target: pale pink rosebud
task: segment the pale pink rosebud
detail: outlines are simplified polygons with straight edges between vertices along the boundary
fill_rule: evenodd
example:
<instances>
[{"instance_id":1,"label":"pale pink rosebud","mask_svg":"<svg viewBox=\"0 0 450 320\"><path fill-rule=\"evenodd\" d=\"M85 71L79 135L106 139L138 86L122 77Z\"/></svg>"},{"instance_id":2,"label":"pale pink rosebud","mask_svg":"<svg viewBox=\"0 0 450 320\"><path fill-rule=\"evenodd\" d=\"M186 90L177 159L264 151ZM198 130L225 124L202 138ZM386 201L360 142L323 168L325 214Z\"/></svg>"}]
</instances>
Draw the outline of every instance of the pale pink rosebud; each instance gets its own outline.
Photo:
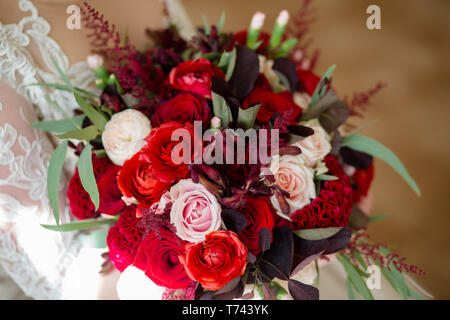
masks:
<instances>
[{"instance_id":1,"label":"pale pink rosebud","mask_svg":"<svg viewBox=\"0 0 450 320\"><path fill-rule=\"evenodd\" d=\"M211 121L211 126L213 129L217 129L220 128L221 124L221 119L217 117L213 117Z\"/></svg>"},{"instance_id":2,"label":"pale pink rosebud","mask_svg":"<svg viewBox=\"0 0 450 320\"><path fill-rule=\"evenodd\" d=\"M97 54L92 54L94 55L89 55L87 58L87 63L90 68L94 70L102 66L104 62L103 58L99 55Z\"/></svg>"},{"instance_id":3,"label":"pale pink rosebud","mask_svg":"<svg viewBox=\"0 0 450 320\"><path fill-rule=\"evenodd\" d=\"M253 16L251 22L250 28L253 29L261 29L264 23L265 18L265 14L260 12L256 12Z\"/></svg>"}]
</instances>

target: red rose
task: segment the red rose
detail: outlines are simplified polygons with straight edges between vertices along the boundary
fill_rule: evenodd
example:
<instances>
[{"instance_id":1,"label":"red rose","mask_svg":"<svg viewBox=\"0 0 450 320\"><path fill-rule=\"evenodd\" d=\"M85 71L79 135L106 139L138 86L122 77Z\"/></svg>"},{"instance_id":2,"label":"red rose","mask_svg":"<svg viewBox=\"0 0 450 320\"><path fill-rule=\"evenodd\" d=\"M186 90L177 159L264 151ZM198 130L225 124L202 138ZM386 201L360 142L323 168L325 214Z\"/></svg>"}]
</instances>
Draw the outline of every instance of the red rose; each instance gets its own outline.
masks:
<instances>
[{"instance_id":1,"label":"red rose","mask_svg":"<svg viewBox=\"0 0 450 320\"><path fill-rule=\"evenodd\" d=\"M259 37L258 41L262 41L261 45L257 48L256 52L261 52L265 50L269 44L270 36L267 32L261 31L259 35ZM245 46L247 45L247 30L244 30L234 33L234 39L236 43L240 45Z\"/></svg>"},{"instance_id":2,"label":"red rose","mask_svg":"<svg viewBox=\"0 0 450 320\"><path fill-rule=\"evenodd\" d=\"M288 111L292 112L290 119L293 125L303 110L295 104L290 93L286 91L279 93L275 93L271 91L255 88L250 94L243 102L243 106L244 110L246 107L258 102L262 104L257 115L257 121L261 123L266 123L269 121L273 114L277 113L282 114Z\"/></svg>"},{"instance_id":3,"label":"red rose","mask_svg":"<svg viewBox=\"0 0 450 320\"><path fill-rule=\"evenodd\" d=\"M140 246L134 262L135 266L143 271L157 285L173 289L180 289L188 287L192 282L185 272L184 266L180 263L179 256L184 255L184 244L182 240L177 237L174 233L165 229L160 229L158 234L152 233L143 240Z\"/></svg>"},{"instance_id":4,"label":"red rose","mask_svg":"<svg viewBox=\"0 0 450 320\"><path fill-rule=\"evenodd\" d=\"M302 86L304 90L308 95L312 96L315 90L321 79L321 78L316 75L310 70L304 70L299 68L298 70L297 68L297 73L299 81Z\"/></svg>"},{"instance_id":5,"label":"red rose","mask_svg":"<svg viewBox=\"0 0 450 320\"><path fill-rule=\"evenodd\" d=\"M144 230L138 226L140 219L136 218L136 206L128 206L123 210L114 226L109 229L107 237L107 243L109 250L109 256L111 261L118 270L122 272L127 267L133 263L140 244L141 242Z\"/></svg>"},{"instance_id":6,"label":"red rose","mask_svg":"<svg viewBox=\"0 0 450 320\"><path fill-rule=\"evenodd\" d=\"M247 253L245 245L240 241L235 233L230 231L216 231L207 235L205 239L202 243L190 244L186 245L186 255L179 258L181 262L185 267L186 272L190 278L202 284L204 289L214 291L222 288L225 284L244 273L247 263L246 259Z\"/></svg>"},{"instance_id":7,"label":"red rose","mask_svg":"<svg viewBox=\"0 0 450 320\"><path fill-rule=\"evenodd\" d=\"M118 189L115 177L119 168L113 164L108 158L97 158L94 154L92 158L94 175L99 186L100 198L100 208L96 211L93 203L90 198L89 194L85 191L82 185L77 168L68 185L67 195L72 214L80 220L92 218L102 213L112 215L116 215L124 208L125 204L121 199L122 195ZM104 189L103 185L108 185L108 187Z\"/></svg>"},{"instance_id":8,"label":"red rose","mask_svg":"<svg viewBox=\"0 0 450 320\"><path fill-rule=\"evenodd\" d=\"M351 178L355 184L355 187L353 193L353 198L354 202L358 202L362 199L360 198L367 196L369 190L374 177L374 165L372 161L372 164L365 170L357 169Z\"/></svg>"},{"instance_id":9,"label":"red rose","mask_svg":"<svg viewBox=\"0 0 450 320\"><path fill-rule=\"evenodd\" d=\"M152 127L154 128L171 121L175 121L183 124L187 122L192 123L195 121L202 121L203 128L209 128L209 122L211 118L211 110L205 98L196 94L182 93L156 107L156 111L151 119Z\"/></svg>"},{"instance_id":10,"label":"red rose","mask_svg":"<svg viewBox=\"0 0 450 320\"><path fill-rule=\"evenodd\" d=\"M196 93L207 98L211 98L211 78L214 76L219 76L224 78L223 72L208 60L204 58L199 58L201 59L187 61L180 64L171 71L169 75L169 81L172 86L173 87L178 90L192 92Z\"/></svg>"},{"instance_id":11,"label":"red rose","mask_svg":"<svg viewBox=\"0 0 450 320\"><path fill-rule=\"evenodd\" d=\"M119 170L120 172L121 167L111 164L106 171L102 176L97 182L100 196L100 201L99 212L104 214L111 215L115 215L122 211L126 206L125 202L122 199L122 194L117 184L117 177Z\"/></svg>"},{"instance_id":12,"label":"red rose","mask_svg":"<svg viewBox=\"0 0 450 320\"><path fill-rule=\"evenodd\" d=\"M238 234L238 235L241 240L247 247L249 251L255 255L258 255L261 251L259 247L259 233L263 228L267 228L271 232L275 224L274 216L275 214L270 202L270 199L262 197L257 198L247 196L245 206L240 212L247 217L247 224L244 230Z\"/></svg>"},{"instance_id":13,"label":"red rose","mask_svg":"<svg viewBox=\"0 0 450 320\"><path fill-rule=\"evenodd\" d=\"M124 196L130 198L134 197L138 202L144 206L150 206L155 202L159 201L160 197L170 188L170 184L164 183L154 177L151 164L148 161L140 160L140 152L132 158L126 161L119 173L117 180L119 188Z\"/></svg>"},{"instance_id":14,"label":"red rose","mask_svg":"<svg viewBox=\"0 0 450 320\"><path fill-rule=\"evenodd\" d=\"M191 153L194 153L193 143L194 141L194 130L192 124L186 123L185 125L175 122L163 123L159 128L153 129L149 136L145 139L148 144L140 151L140 158L150 163L151 163L152 173L155 178L166 183L175 183L181 179L186 178L189 173L189 169L186 163L175 164L172 158L172 149L179 144L182 138L172 142L172 133L176 130L180 131L184 130L185 133L189 133L191 140Z\"/></svg>"}]
</instances>

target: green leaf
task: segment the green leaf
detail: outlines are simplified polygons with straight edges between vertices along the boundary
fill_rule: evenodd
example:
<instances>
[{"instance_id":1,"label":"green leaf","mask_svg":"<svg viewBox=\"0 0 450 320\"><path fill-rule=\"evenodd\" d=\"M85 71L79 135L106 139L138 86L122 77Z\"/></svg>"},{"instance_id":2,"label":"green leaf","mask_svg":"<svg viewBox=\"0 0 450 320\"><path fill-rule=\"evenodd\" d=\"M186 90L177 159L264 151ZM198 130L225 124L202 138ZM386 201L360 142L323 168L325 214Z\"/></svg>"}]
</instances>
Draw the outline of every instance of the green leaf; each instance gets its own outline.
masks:
<instances>
[{"instance_id":1,"label":"green leaf","mask_svg":"<svg viewBox=\"0 0 450 320\"><path fill-rule=\"evenodd\" d=\"M214 113L215 116L221 119L221 123L224 128L227 128L229 123L232 121L232 116L231 111L227 103L223 97L219 95L214 92L212 92L213 109Z\"/></svg>"},{"instance_id":2,"label":"green leaf","mask_svg":"<svg viewBox=\"0 0 450 320\"><path fill-rule=\"evenodd\" d=\"M71 92L76 92L80 94L82 94L88 97L94 98L98 98L100 97L96 94L91 92L77 87L70 87L66 85L54 83L37 83L33 84L28 84L28 86L34 86L51 87L56 89L59 90Z\"/></svg>"},{"instance_id":3,"label":"green leaf","mask_svg":"<svg viewBox=\"0 0 450 320\"><path fill-rule=\"evenodd\" d=\"M382 160L391 166L408 184L414 191L419 197L421 194L420 190L416 183L410 175L398 157L389 149L377 141L371 138L365 136L357 135L351 135L349 136L343 137L342 145L348 147L357 151L363 152L378 158Z\"/></svg>"},{"instance_id":4,"label":"green leaf","mask_svg":"<svg viewBox=\"0 0 450 320\"><path fill-rule=\"evenodd\" d=\"M55 67L56 68L58 73L60 77L65 83L67 87L73 88L73 86L68 78L59 66L53 56L50 56L52 62Z\"/></svg>"},{"instance_id":5,"label":"green leaf","mask_svg":"<svg viewBox=\"0 0 450 320\"><path fill-rule=\"evenodd\" d=\"M228 65L225 79L228 81L230 80L233 74L236 62L237 57L236 48L232 48L234 49L231 52L231 54Z\"/></svg>"},{"instance_id":6,"label":"green leaf","mask_svg":"<svg viewBox=\"0 0 450 320\"><path fill-rule=\"evenodd\" d=\"M283 57L287 56L294 46L298 43L298 39L296 39L292 38L294 39L289 39L285 41L281 44L280 48L275 56L276 58Z\"/></svg>"},{"instance_id":7,"label":"green leaf","mask_svg":"<svg viewBox=\"0 0 450 320\"><path fill-rule=\"evenodd\" d=\"M59 225L59 194L58 189L60 177L66 156L67 150L68 141L63 141L55 150L52 155L48 166L47 183L48 194L50 205L53 211L54 217L57 225Z\"/></svg>"},{"instance_id":8,"label":"green leaf","mask_svg":"<svg viewBox=\"0 0 450 320\"><path fill-rule=\"evenodd\" d=\"M84 189L89 195L94 205L96 210L98 210L100 201L99 196L99 192L97 186L96 181L93 170L92 159L92 150L91 146L88 142L84 148L81 154L77 165L79 172L80 179Z\"/></svg>"},{"instance_id":9,"label":"green leaf","mask_svg":"<svg viewBox=\"0 0 450 320\"><path fill-rule=\"evenodd\" d=\"M343 266L347 274L348 278L352 283L357 291L367 300L373 300L372 294L368 288L366 283L358 271L349 258L343 254L338 254L336 256Z\"/></svg>"},{"instance_id":10,"label":"green leaf","mask_svg":"<svg viewBox=\"0 0 450 320\"><path fill-rule=\"evenodd\" d=\"M335 176L332 175L320 174L314 177L315 180L324 181L338 180L339 178Z\"/></svg>"},{"instance_id":11,"label":"green leaf","mask_svg":"<svg viewBox=\"0 0 450 320\"><path fill-rule=\"evenodd\" d=\"M328 87L328 84L331 79L331 77L336 67L336 65L332 65L326 72L320 81L314 92L310 102L310 106L313 106L323 95L326 91Z\"/></svg>"},{"instance_id":12,"label":"green leaf","mask_svg":"<svg viewBox=\"0 0 450 320\"><path fill-rule=\"evenodd\" d=\"M103 114L98 111L87 102L82 96L75 92L74 95L75 99L79 105L80 107L86 115L100 131L103 131L105 126L107 122L107 120Z\"/></svg>"},{"instance_id":13,"label":"green leaf","mask_svg":"<svg viewBox=\"0 0 450 320\"><path fill-rule=\"evenodd\" d=\"M346 282L347 293L349 300L355 300L355 298L353 290L351 281L350 281L347 277Z\"/></svg>"},{"instance_id":14,"label":"green leaf","mask_svg":"<svg viewBox=\"0 0 450 320\"><path fill-rule=\"evenodd\" d=\"M60 133L78 129L81 128L82 123L85 118L84 114L76 117L66 119L36 122L31 123L32 127L43 131Z\"/></svg>"},{"instance_id":15,"label":"green leaf","mask_svg":"<svg viewBox=\"0 0 450 320\"><path fill-rule=\"evenodd\" d=\"M246 130L252 128L253 128L256 118L257 115L261 106L261 104L260 104L253 106L246 109L239 108L238 114L238 118L237 123L238 121L238 127Z\"/></svg>"},{"instance_id":16,"label":"green leaf","mask_svg":"<svg viewBox=\"0 0 450 320\"><path fill-rule=\"evenodd\" d=\"M365 261L361 255L358 251L355 251L354 250L353 255L358 262L364 269L365 270L367 270L367 265Z\"/></svg>"},{"instance_id":17,"label":"green leaf","mask_svg":"<svg viewBox=\"0 0 450 320\"><path fill-rule=\"evenodd\" d=\"M70 223L59 225L58 226L41 224L41 226L45 228L53 231L66 232L81 230L85 230L94 228L105 225L112 225L116 222L115 220L103 219L85 219L87 220L82 220Z\"/></svg>"},{"instance_id":18,"label":"green leaf","mask_svg":"<svg viewBox=\"0 0 450 320\"><path fill-rule=\"evenodd\" d=\"M390 214L381 214L379 215L372 216L368 219L370 219L370 222L375 222L380 221L390 216Z\"/></svg>"},{"instance_id":19,"label":"green leaf","mask_svg":"<svg viewBox=\"0 0 450 320\"><path fill-rule=\"evenodd\" d=\"M224 51L222 54L218 64L218 67L221 68L228 66L232 53Z\"/></svg>"},{"instance_id":20,"label":"green leaf","mask_svg":"<svg viewBox=\"0 0 450 320\"><path fill-rule=\"evenodd\" d=\"M95 139L99 134L99 133L98 129L94 126L92 125L85 128L73 130L65 133L63 134L57 135L58 138L63 139L74 139L78 140L83 141L83 140L88 141Z\"/></svg>"},{"instance_id":21,"label":"green leaf","mask_svg":"<svg viewBox=\"0 0 450 320\"><path fill-rule=\"evenodd\" d=\"M301 238L307 240L320 240L329 238L338 233L342 228L343 227L329 227L331 228L326 228L306 229L298 230L294 231L295 234Z\"/></svg>"},{"instance_id":22,"label":"green leaf","mask_svg":"<svg viewBox=\"0 0 450 320\"><path fill-rule=\"evenodd\" d=\"M224 12L222 12L218 25L217 30L219 35L220 33L221 35L221 32L223 28L225 21L226 17L226 13Z\"/></svg>"},{"instance_id":23,"label":"green leaf","mask_svg":"<svg viewBox=\"0 0 450 320\"><path fill-rule=\"evenodd\" d=\"M204 15L202 15L203 22L205 34L208 35L210 34L210 29L208 21L206 16Z\"/></svg>"}]
</instances>

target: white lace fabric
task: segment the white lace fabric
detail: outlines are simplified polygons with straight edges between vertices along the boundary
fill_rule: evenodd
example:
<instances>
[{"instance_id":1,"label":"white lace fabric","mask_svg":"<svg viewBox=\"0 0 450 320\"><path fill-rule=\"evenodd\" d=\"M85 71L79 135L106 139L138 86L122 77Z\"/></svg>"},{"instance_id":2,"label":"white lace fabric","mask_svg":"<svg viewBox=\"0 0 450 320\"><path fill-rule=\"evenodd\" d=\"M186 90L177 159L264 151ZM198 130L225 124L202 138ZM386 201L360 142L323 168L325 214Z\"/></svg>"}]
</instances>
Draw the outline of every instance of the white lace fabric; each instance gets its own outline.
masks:
<instances>
[{"instance_id":1,"label":"white lace fabric","mask_svg":"<svg viewBox=\"0 0 450 320\"><path fill-rule=\"evenodd\" d=\"M74 233L58 233L44 229L39 224L55 224L53 214L49 206L47 194L47 169L49 160L54 148L47 136L30 127L30 122L39 120L37 115L46 120L63 118L66 114L71 114L76 104L71 93L38 86L28 86L37 83L61 83L58 73L51 60L52 56L76 87L87 88L96 77L84 62L69 66L68 59L56 42L49 37L50 25L39 14L30 0L18 0L19 7L26 15L16 24L3 25L0 21L0 264L3 269L19 286L27 296L37 299L55 299L64 298L62 289L65 272L72 263L78 252L78 242ZM70 218L64 187L68 180L62 176L60 197L62 222L68 222ZM33 54L39 54L44 63L42 67L37 64L29 48L33 48ZM63 109L63 114L46 100L47 95Z\"/></svg>"}]
</instances>

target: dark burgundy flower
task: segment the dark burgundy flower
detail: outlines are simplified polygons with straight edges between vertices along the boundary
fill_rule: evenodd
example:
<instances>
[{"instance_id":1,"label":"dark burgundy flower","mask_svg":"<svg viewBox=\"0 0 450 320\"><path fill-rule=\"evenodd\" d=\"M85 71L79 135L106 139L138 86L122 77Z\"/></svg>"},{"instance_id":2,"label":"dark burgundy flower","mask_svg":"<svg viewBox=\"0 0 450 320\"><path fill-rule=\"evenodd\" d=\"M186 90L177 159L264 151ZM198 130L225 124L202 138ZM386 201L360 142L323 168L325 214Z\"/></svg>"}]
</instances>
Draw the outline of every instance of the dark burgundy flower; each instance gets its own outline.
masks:
<instances>
[{"instance_id":1,"label":"dark burgundy flower","mask_svg":"<svg viewBox=\"0 0 450 320\"><path fill-rule=\"evenodd\" d=\"M373 163L365 170L357 169L353 175L352 178L354 185L353 198L354 202L359 202L363 197L367 196L369 190L374 177L374 165Z\"/></svg>"}]
</instances>

